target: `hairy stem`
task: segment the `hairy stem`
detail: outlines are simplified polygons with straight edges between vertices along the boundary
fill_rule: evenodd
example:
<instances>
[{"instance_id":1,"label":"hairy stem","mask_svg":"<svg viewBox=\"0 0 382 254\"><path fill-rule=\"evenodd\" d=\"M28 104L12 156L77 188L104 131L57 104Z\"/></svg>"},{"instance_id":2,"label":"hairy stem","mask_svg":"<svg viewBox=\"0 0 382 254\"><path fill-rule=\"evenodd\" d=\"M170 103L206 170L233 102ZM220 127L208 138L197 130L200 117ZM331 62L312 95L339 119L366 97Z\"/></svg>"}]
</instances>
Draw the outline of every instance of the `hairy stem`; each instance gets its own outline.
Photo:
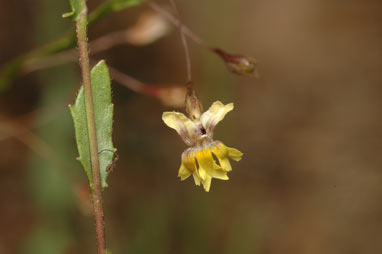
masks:
<instances>
[{"instance_id":1,"label":"hairy stem","mask_svg":"<svg viewBox=\"0 0 382 254\"><path fill-rule=\"evenodd\" d=\"M103 204L102 199L102 191L99 160L98 153L98 148L96 128L91 84L90 75L90 67L88 54L87 31L87 7L85 6L78 19L76 22L76 28L80 58L84 89L85 100L85 104L89 137L91 160L92 175L94 187L92 191L93 208L96 230L97 252L99 254L104 254L106 250Z\"/></svg>"}]
</instances>

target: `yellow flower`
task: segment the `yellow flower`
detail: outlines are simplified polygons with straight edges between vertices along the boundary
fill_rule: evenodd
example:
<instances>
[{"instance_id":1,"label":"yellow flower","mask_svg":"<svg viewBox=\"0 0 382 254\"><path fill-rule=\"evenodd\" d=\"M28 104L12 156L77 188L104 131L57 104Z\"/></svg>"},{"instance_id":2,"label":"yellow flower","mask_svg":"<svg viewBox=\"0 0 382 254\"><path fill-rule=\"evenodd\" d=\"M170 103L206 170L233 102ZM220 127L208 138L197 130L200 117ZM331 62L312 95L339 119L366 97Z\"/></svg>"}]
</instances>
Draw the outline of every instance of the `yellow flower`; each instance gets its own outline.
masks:
<instances>
[{"instance_id":1,"label":"yellow flower","mask_svg":"<svg viewBox=\"0 0 382 254\"><path fill-rule=\"evenodd\" d=\"M192 175L196 185L200 186L202 184L207 193L210 188L212 178L224 180L228 180L227 172L232 170L229 158L239 162L243 154L239 150L225 146L222 142L213 140L213 132L215 127L225 116L229 112L233 109L233 102L225 105L219 101L215 101L209 109L209 110L197 117L191 120L183 114L178 112L164 112L162 116L163 121L171 128L175 129L186 144L191 147L182 152L182 161L178 175L183 181Z\"/></svg>"}]
</instances>

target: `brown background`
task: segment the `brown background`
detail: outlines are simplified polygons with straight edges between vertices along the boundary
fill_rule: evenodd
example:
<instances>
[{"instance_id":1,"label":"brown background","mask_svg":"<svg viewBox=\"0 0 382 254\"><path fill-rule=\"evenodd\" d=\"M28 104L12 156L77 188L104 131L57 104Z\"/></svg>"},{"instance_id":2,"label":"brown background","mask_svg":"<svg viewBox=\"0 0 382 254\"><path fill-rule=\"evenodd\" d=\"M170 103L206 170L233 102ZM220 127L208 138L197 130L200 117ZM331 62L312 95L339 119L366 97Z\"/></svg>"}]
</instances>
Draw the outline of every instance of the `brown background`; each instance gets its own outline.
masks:
<instances>
[{"instance_id":1,"label":"brown background","mask_svg":"<svg viewBox=\"0 0 382 254\"><path fill-rule=\"evenodd\" d=\"M240 77L228 72L218 57L190 42L194 80L206 109L215 100L235 103L235 108L218 127L215 137L230 146L240 149L244 154L243 160L233 164L229 182L214 180L209 194L193 185L191 179L181 183L176 177L182 151L186 148L179 137L161 122L161 112L173 109L161 105L158 101L135 93L113 82L113 99L115 106L114 139L120 158L118 165L109 178L109 187L104 193L108 244L114 253L177 253L342 254L382 254L381 91L381 48L382 42L381 19L382 7L380 1L256 0L178 1L178 6L185 24L211 44L221 47L232 53L240 53L258 58L261 80ZM16 78L11 88L0 95L0 253L95 253L93 223L89 208L85 174L77 161L73 127L66 105L73 102L80 81L78 64L68 64ZM0 59L1 63L55 38L73 24L59 16L70 8L66 1L37 0L11 1L0 0ZM139 47L123 45L95 57L142 81L160 84L182 82L185 78L185 64L178 33L174 30L170 35L149 46ZM147 7L141 6L110 15L90 30L90 40L109 32L130 26ZM29 131L9 136L12 131L27 127ZM94 9L101 1L89 1L90 9Z\"/></svg>"}]
</instances>

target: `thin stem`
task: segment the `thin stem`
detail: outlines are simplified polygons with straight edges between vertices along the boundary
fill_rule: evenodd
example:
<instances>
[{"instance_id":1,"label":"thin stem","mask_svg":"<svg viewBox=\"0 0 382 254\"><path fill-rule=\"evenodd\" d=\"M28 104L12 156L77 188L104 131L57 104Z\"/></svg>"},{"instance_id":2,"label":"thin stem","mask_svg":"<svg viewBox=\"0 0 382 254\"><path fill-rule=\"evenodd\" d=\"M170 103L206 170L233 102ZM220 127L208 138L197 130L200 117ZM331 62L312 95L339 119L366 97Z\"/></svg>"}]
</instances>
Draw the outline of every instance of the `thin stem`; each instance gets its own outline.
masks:
<instances>
[{"instance_id":1,"label":"thin stem","mask_svg":"<svg viewBox=\"0 0 382 254\"><path fill-rule=\"evenodd\" d=\"M92 176L94 185L94 189L92 190L93 208L96 230L97 252L99 254L104 254L106 251L105 232L104 225L104 216L102 200L102 190L100 174L100 168L98 154L98 147L95 120L93 100L90 76L90 69L88 53L87 34L87 8L85 2L85 6L80 14L76 23L76 29L78 41L78 45L80 54L80 60L83 80L85 100L85 104L88 128L92 170Z\"/></svg>"},{"instance_id":2,"label":"thin stem","mask_svg":"<svg viewBox=\"0 0 382 254\"><path fill-rule=\"evenodd\" d=\"M170 22L174 25L176 25L176 26L180 24L182 28L182 32L197 44L209 50L211 50L214 48L209 46L206 42L193 32L186 26L183 24L175 17L165 9L156 3L152 1L151 1L147 3L148 6L160 14L164 17Z\"/></svg>"},{"instance_id":3,"label":"thin stem","mask_svg":"<svg viewBox=\"0 0 382 254\"><path fill-rule=\"evenodd\" d=\"M144 93L145 89L145 88L147 85L136 79L124 73L123 73L116 69L109 66L108 67L109 71L111 76L113 80L135 92L140 93Z\"/></svg>"},{"instance_id":4,"label":"thin stem","mask_svg":"<svg viewBox=\"0 0 382 254\"><path fill-rule=\"evenodd\" d=\"M178 25L182 43L184 49L186 61L187 69L187 83L191 83L192 79L191 70L191 63L187 41L184 35L182 28L182 23L180 19L180 15L174 0L169 0L173 7L178 18Z\"/></svg>"},{"instance_id":5,"label":"thin stem","mask_svg":"<svg viewBox=\"0 0 382 254\"><path fill-rule=\"evenodd\" d=\"M78 59L78 54L76 49L72 48L55 54L39 58L34 58L26 60L24 65L24 74L30 73L38 70L60 65L74 61ZM126 34L128 30L124 29L119 31L112 32L94 40L89 43L90 50L89 55L94 55L101 52L106 51L114 47L129 42Z\"/></svg>"}]
</instances>

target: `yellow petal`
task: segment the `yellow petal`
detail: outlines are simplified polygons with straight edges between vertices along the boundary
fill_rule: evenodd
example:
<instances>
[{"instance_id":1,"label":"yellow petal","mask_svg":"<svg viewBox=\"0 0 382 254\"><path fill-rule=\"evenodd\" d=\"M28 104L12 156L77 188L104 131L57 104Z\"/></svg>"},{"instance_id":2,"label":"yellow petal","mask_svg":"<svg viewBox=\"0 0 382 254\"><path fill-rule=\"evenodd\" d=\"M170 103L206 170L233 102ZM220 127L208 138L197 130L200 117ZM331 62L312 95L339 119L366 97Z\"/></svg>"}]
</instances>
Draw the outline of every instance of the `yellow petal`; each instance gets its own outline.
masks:
<instances>
[{"instance_id":1,"label":"yellow petal","mask_svg":"<svg viewBox=\"0 0 382 254\"><path fill-rule=\"evenodd\" d=\"M214 162L211 151L208 149L202 149L198 151L195 154L199 167L198 171L202 179L205 180L207 174L209 175L216 167L217 166L219 168Z\"/></svg>"},{"instance_id":2,"label":"yellow petal","mask_svg":"<svg viewBox=\"0 0 382 254\"><path fill-rule=\"evenodd\" d=\"M201 180L199 176L197 175L199 174L194 173L193 176L195 184L195 185L200 186Z\"/></svg>"},{"instance_id":3,"label":"yellow petal","mask_svg":"<svg viewBox=\"0 0 382 254\"><path fill-rule=\"evenodd\" d=\"M229 180L228 175L227 177L227 172L222 169L216 169L214 170L209 172L209 175L214 178L216 178L222 180Z\"/></svg>"},{"instance_id":4,"label":"yellow petal","mask_svg":"<svg viewBox=\"0 0 382 254\"><path fill-rule=\"evenodd\" d=\"M176 130L183 140L187 145L192 145L195 135L197 135L199 131L199 128L188 118L183 114L178 112L164 112L162 116L162 120L166 123L165 124L171 128Z\"/></svg>"},{"instance_id":5,"label":"yellow petal","mask_svg":"<svg viewBox=\"0 0 382 254\"><path fill-rule=\"evenodd\" d=\"M209 192L211 184L211 177L209 177L203 182L203 186L206 192Z\"/></svg>"},{"instance_id":6,"label":"yellow petal","mask_svg":"<svg viewBox=\"0 0 382 254\"><path fill-rule=\"evenodd\" d=\"M217 124L219 122L223 119L228 112L232 111L234 107L233 103L230 103L226 105L219 101L215 101L211 106L208 110L208 111L204 112L201 117L201 121L203 126L207 132L207 133L211 133L211 132Z\"/></svg>"},{"instance_id":7,"label":"yellow petal","mask_svg":"<svg viewBox=\"0 0 382 254\"><path fill-rule=\"evenodd\" d=\"M219 160L221 167L224 171L228 172L232 171L232 168L230 162L228 158L219 158Z\"/></svg>"},{"instance_id":8,"label":"yellow petal","mask_svg":"<svg viewBox=\"0 0 382 254\"><path fill-rule=\"evenodd\" d=\"M223 180L228 180L228 177L226 173L220 166L216 164L211 152L209 149L204 149L196 152L196 156L199 166L199 174L202 180L206 180L210 177L217 178Z\"/></svg>"},{"instance_id":9,"label":"yellow petal","mask_svg":"<svg viewBox=\"0 0 382 254\"><path fill-rule=\"evenodd\" d=\"M230 162L227 157L229 157L237 161L241 159L242 154L239 150L225 146L224 144L218 141L217 145L211 147L211 149L216 156L219 160L220 165L223 170L228 172L232 170L232 168Z\"/></svg>"},{"instance_id":10,"label":"yellow petal","mask_svg":"<svg viewBox=\"0 0 382 254\"><path fill-rule=\"evenodd\" d=\"M212 145L211 148L212 152L220 159L221 157L222 159L227 157L228 155L228 150L226 146L221 142L219 141L215 141L216 144Z\"/></svg>"},{"instance_id":11,"label":"yellow petal","mask_svg":"<svg viewBox=\"0 0 382 254\"><path fill-rule=\"evenodd\" d=\"M188 170L192 172L196 172L197 171L196 162L194 157L194 153L193 153L191 148L189 149L188 149L184 152L183 153L181 157L182 163Z\"/></svg>"},{"instance_id":12,"label":"yellow petal","mask_svg":"<svg viewBox=\"0 0 382 254\"><path fill-rule=\"evenodd\" d=\"M191 171L186 168L183 164L184 163L182 163L178 173L178 177L182 178L181 179L181 181L185 180L186 179L192 174Z\"/></svg>"},{"instance_id":13,"label":"yellow petal","mask_svg":"<svg viewBox=\"0 0 382 254\"><path fill-rule=\"evenodd\" d=\"M206 180L208 175L205 169L203 168L199 168L198 172L199 176L200 177L202 181Z\"/></svg>"},{"instance_id":14,"label":"yellow petal","mask_svg":"<svg viewBox=\"0 0 382 254\"><path fill-rule=\"evenodd\" d=\"M238 150L238 149L227 147L228 151L228 154L229 158L230 158L236 161L240 161L243 154L243 153Z\"/></svg>"}]
</instances>

